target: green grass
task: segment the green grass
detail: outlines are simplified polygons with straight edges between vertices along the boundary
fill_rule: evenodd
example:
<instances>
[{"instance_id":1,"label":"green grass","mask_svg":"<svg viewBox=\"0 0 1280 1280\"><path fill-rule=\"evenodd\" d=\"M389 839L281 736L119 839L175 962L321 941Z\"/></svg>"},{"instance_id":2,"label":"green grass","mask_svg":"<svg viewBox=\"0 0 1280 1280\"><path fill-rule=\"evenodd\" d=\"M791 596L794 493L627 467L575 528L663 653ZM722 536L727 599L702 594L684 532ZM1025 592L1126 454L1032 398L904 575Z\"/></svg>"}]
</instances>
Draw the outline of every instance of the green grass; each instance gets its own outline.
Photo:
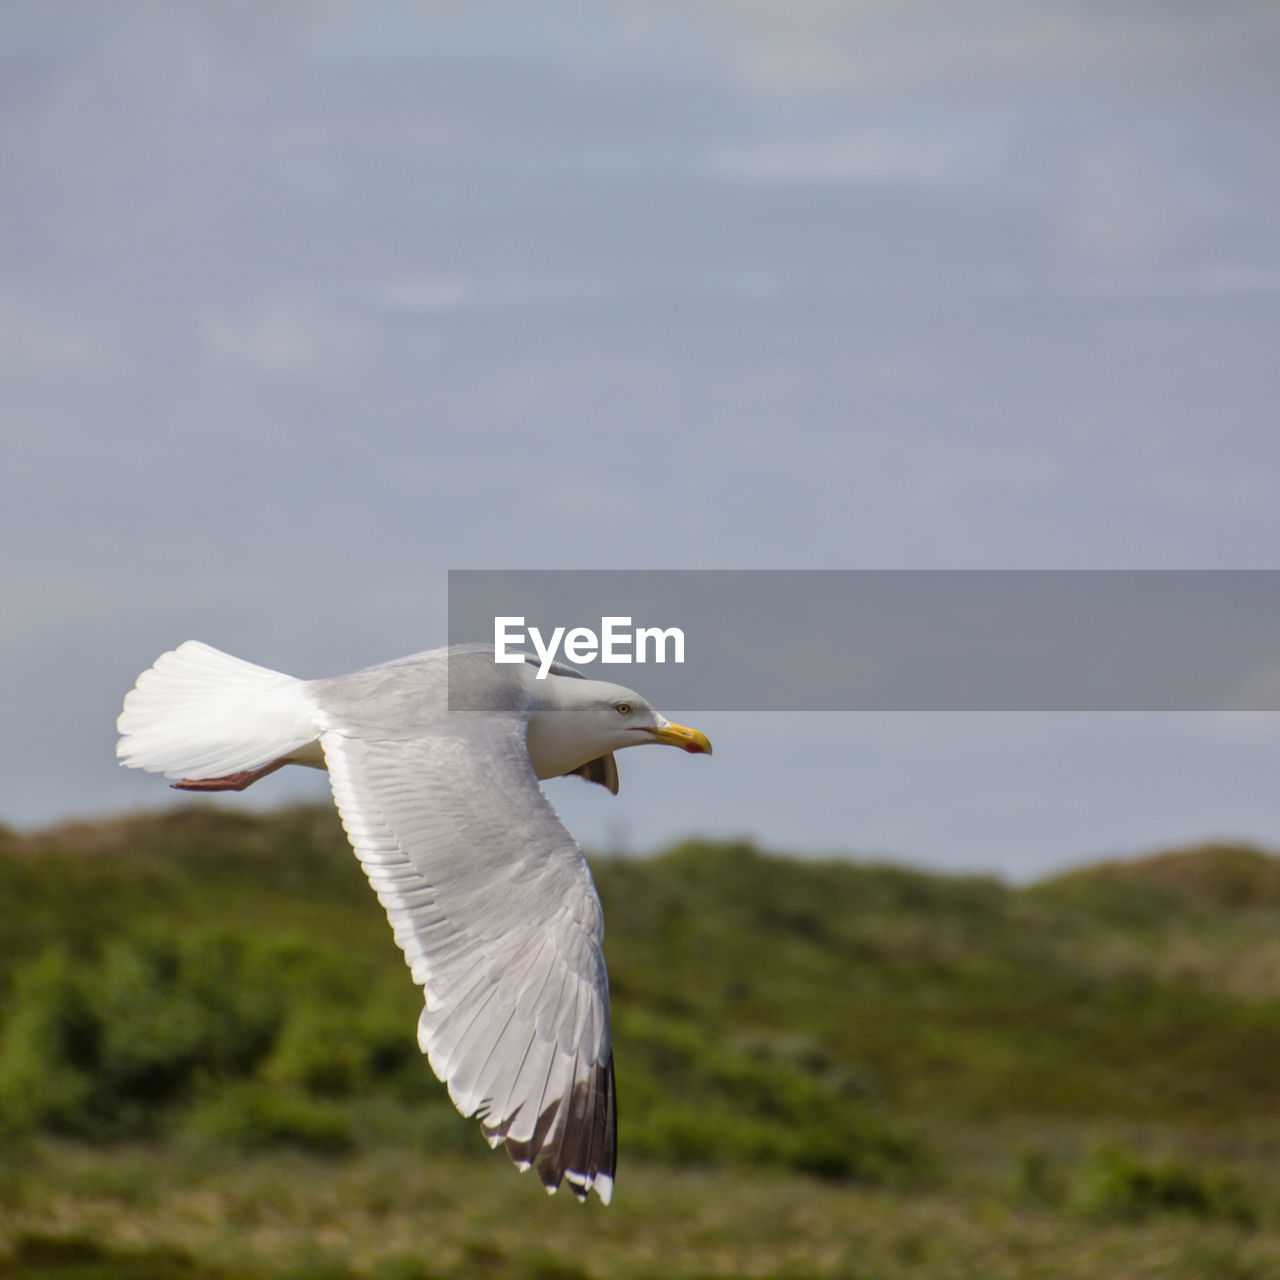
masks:
<instances>
[{"instance_id":1,"label":"green grass","mask_svg":"<svg viewBox=\"0 0 1280 1280\"><path fill-rule=\"evenodd\" d=\"M1028 888L849 862L814 863L767 856L745 844L686 843L655 859L592 861L607 920L620 1106L618 1194L612 1207L548 1199L455 1113L413 1043L418 996L333 814L308 808L255 816L198 807L23 836L0 833L0 1278L146 1276L570 1277L1263 1277L1280 1275L1280 861L1256 850L1211 847L1088 869Z\"/></svg>"}]
</instances>

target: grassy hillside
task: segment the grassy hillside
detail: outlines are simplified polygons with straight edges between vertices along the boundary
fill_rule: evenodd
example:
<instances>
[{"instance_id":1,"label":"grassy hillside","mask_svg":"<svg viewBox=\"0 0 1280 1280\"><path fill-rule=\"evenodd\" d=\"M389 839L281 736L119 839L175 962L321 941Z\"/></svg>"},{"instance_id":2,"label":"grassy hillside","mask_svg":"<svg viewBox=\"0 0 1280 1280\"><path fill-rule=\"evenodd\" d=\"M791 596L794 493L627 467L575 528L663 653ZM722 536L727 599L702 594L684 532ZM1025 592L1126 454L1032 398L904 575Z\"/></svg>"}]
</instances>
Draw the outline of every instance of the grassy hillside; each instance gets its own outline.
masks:
<instances>
[{"instance_id":1,"label":"grassy hillside","mask_svg":"<svg viewBox=\"0 0 1280 1280\"><path fill-rule=\"evenodd\" d=\"M593 860L608 927L620 1109L619 1193L612 1208L547 1200L455 1114L413 1043L418 996L332 812L300 808L265 817L198 808L25 835L0 832L0 1276L714 1276L1280 1276L1280 861L1256 850L1213 847L1093 868L1025 889L881 866L790 861L738 844L686 843L653 860Z\"/></svg>"}]
</instances>

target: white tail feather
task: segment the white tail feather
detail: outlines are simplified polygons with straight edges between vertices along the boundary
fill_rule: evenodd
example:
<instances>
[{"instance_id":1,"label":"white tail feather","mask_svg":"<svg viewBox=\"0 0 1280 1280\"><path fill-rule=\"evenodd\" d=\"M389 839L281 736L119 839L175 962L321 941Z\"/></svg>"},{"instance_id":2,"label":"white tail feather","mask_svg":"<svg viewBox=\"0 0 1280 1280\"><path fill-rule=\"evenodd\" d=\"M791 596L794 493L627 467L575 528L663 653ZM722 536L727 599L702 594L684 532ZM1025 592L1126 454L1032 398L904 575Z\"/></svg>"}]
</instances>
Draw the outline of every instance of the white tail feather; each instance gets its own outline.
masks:
<instances>
[{"instance_id":1,"label":"white tail feather","mask_svg":"<svg viewBox=\"0 0 1280 1280\"><path fill-rule=\"evenodd\" d=\"M306 691L306 682L228 655L203 643L189 640L159 657L151 668L143 672L126 698L116 725L121 735L116 749L122 764L178 778L196 780L222 777L241 770L252 770L297 752L317 740L316 709Z\"/></svg>"}]
</instances>

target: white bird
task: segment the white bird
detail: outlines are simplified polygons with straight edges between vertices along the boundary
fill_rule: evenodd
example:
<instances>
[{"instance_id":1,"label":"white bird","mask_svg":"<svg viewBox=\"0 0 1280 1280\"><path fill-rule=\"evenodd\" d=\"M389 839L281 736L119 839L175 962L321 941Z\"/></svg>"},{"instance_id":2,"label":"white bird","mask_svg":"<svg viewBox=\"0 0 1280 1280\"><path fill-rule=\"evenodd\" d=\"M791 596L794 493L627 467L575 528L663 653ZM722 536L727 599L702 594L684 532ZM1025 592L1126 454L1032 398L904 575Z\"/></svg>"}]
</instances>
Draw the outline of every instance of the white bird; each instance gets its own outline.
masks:
<instances>
[{"instance_id":1,"label":"white bird","mask_svg":"<svg viewBox=\"0 0 1280 1280\"><path fill-rule=\"evenodd\" d=\"M593 1190L608 1204L616 1167L616 1108L601 906L583 854L540 788L538 780L575 773L618 792L615 751L634 744L663 743L710 755L706 735L666 720L636 693L556 664L545 679L536 679L536 660L497 665L492 646L471 644L434 649L334 678L305 681L243 661L195 640L157 658L124 699L117 753L123 765L164 773L185 790L241 790L290 762L327 769L340 818L426 1001L418 1025L419 1044L463 1115L478 1115L491 1147L502 1143L521 1170L534 1166L549 1193L566 1180L580 1200Z\"/></svg>"}]
</instances>

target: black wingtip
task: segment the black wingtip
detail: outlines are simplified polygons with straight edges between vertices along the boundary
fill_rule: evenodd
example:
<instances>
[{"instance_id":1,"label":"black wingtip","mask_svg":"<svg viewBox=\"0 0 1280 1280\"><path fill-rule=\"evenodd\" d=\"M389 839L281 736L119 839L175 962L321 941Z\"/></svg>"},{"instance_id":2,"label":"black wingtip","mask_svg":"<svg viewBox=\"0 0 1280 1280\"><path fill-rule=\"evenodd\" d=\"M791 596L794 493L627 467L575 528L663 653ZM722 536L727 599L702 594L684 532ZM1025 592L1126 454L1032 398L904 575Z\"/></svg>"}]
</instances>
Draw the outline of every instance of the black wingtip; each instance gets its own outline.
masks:
<instances>
[{"instance_id":1,"label":"black wingtip","mask_svg":"<svg viewBox=\"0 0 1280 1280\"><path fill-rule=\"evenodd\" d=\"M533 1134L527 1141L506 1137L503 1130L511 1124L484 1129L487 1137L505 1139L504 1144L509 1156L522 1170L533 1167L547 1192L554 1193L565 1180L577 1199L584 1202L593 1189L604 1204L611 1200L616 1168L616 1085L612 1054L606 1062L597 1064L588 1080L580 1081L568 1097L555 1099L540 1115Z\"/></svg>"}]
</instances>

